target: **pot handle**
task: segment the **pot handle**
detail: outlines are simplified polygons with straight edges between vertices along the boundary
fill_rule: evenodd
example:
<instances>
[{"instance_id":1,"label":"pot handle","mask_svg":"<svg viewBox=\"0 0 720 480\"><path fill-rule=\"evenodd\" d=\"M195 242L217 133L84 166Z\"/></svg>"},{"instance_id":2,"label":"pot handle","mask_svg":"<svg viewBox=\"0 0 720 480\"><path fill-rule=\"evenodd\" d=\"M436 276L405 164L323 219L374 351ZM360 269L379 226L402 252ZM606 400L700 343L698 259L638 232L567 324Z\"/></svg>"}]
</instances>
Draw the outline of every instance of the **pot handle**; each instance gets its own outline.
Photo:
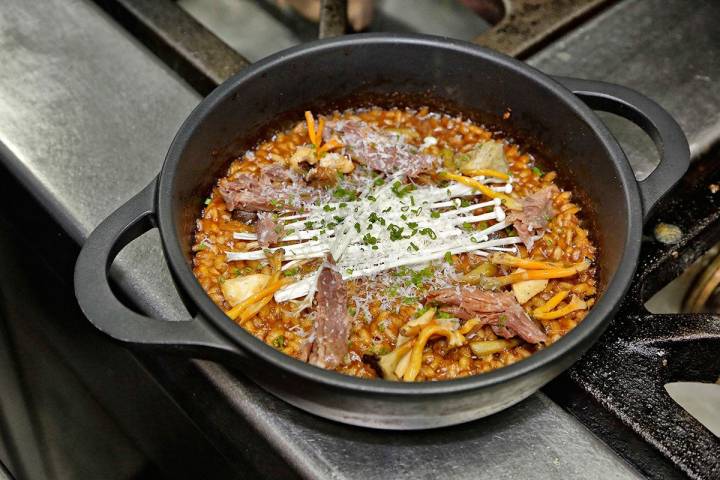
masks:
<instances>
[{"instance_id":1,"label":"pot handle","mask_svg":"<svg viewBox=\"0 0 720 480\"><path fill-rule=\"evenodd\" d=\"M654 101L632 89L611 83L564 77L554 77L557 81L570 90L587 104L592 109L616 114L638 125L654 142L659 152L660 162L651 174L645 179L638 182L643 204L643 217L647 220L656 204L680 179L688 169L690 157L688 142L681 128L668 112Z\"/></svg>"},{"instance_id":2,"label":"pot handle","mask_svg":"<svg viewBox=\"0 0 720 480\"><path fill-rule=\"evenodd\" d=\"M199 314L190 321L167 321L153 319L135 312L120 302L111 289L108 274L113 261L119 252L129 243L156 226L154 204L156 181L146 187L102 222L91 234L83 246L76 263L74 277L75 293L81 309L94 326L116 340L141 346L149 346L171 350L183 349L192 351L196 356L213 357L212 352L229 349L227 342L214 331Z\"/></svg>"}]
</instances>

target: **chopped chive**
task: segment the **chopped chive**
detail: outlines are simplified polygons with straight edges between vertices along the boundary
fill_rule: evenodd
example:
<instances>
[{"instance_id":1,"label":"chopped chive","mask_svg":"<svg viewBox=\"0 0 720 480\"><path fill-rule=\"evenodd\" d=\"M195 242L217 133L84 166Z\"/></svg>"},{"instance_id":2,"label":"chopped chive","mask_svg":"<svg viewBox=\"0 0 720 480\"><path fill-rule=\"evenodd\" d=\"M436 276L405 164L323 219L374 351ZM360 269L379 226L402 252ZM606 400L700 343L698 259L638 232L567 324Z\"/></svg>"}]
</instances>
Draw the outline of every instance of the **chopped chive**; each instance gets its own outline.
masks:
<instances>
[{"instance_id":1,"label":"chopped chive","mask_svg":"<svg viewBox=\"0 0 720 480\"><path fill-rule=\"evenodd\" d=\"M447 251L444 255L444 259L448 264L452 264L453 263L453 259L452 255L450 251Z\"/></svg>"}]
</instances>

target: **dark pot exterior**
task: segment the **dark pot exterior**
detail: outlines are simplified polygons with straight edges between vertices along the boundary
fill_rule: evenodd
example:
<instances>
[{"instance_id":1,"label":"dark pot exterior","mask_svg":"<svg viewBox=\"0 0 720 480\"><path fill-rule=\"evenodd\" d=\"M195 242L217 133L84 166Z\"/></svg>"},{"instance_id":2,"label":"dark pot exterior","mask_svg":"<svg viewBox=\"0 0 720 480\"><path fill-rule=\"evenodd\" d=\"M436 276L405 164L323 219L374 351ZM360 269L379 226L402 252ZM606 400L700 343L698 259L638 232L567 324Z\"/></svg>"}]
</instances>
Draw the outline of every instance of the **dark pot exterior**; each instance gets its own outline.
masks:
<instances>
[{"instance_id":1,"label":"dark pot exterior","mask_svg":"<svg viewBox=\"0 0 720 480\"><path fill-rule=\"evenodd\" d=\"M76 270L76 290L82 309L96 326L118 340L151 349L172 350L233 364L269 391L304 410L345 423L388 429L419 429L451 425L486 416L521 401L570 366L603 332L631 281L639 253L643 222L654 204L686 171L689 155L687 143L679 127L663 109L632 90L609 84L571 79L553 79L515 60L467 43L437 37L373 34L313 42L275 55L248 68L219 87L194 110L175 137L158 180L117 211L94 232L83 249ZM552 162L560 177L568 180L593 220L592 229L598 245L602 295L582 323L555 344L518 363L485 374L449 381L410 384L354 378L317 368L283 355L238 327L210 300L192 274L190 249L195 219L208 192L231 158L280 121L308 109L320 111L365 102L414 105L429 104L464 113L508 133ZM162 322L134 314L116 301L107 283L107 268L118 251L140 233L155 226L159 227L164 250L179 292L195 318L185 322ZM640 125L655 141L661 151L661 164L648 179L638 184L619 145L589 107L621 114Z\"/></svg>"}]
</instances>

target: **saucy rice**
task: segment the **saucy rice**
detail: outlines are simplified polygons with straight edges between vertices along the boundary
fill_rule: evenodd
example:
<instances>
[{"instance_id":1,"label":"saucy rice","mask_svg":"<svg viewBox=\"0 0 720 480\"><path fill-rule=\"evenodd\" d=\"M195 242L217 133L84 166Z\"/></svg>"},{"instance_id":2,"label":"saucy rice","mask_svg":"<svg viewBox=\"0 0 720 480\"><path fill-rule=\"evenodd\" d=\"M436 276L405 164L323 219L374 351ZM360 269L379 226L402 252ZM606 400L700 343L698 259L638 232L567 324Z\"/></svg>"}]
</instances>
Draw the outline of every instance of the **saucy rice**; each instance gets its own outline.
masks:
<instances>
[{"instance_id":1,"label":"saucy rice","mask_svg":"<svg viewBox=\"0 0 720 480\"><path fill-rule=\"evenodd\" d=\"M555 171L543 172L532 157L514 143L496 138L487 130L466 119L420 109L389 109L372 108L337 112L316 118L309 112L291 128L277 133L233 161L224 177L218 180L198 220L193 247L194 274L212 300L243 328L272 347L298 359L349 375L405 381L441 380L482 373L516 362L555 342L581 322L594 303L597 292L596 249L570 192L557 187Z\"/></svg>"}]
</instances>

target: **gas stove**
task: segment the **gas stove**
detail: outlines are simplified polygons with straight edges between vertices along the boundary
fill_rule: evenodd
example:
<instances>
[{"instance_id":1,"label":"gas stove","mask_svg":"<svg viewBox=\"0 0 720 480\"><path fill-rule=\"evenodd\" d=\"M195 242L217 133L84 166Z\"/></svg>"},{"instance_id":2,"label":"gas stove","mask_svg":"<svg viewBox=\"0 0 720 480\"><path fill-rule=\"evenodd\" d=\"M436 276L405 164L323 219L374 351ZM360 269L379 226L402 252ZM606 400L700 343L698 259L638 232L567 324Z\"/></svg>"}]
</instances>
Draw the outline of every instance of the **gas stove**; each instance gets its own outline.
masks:
<instances>
[{"instance_id":1,"label":"gas stove","mask_svg":"<svg viewBox=\"0 0 720 480\"><path fill-rule=\"evenodd\" d=\"M598 343L569 371L544 389L544 395L536 396L508 412L471 424L424 435L393 435L393 446L371 447L380 441L370 432L353 429L351 437L345 427L310 418L272 401L217 365L200 362L191 368L178 360L145 359L145 368L161 373L169 384L178 381L173 400L181 403L200 398L204 404L231 405L250 419L250 434L260 433L265 440L241 447L249 457L280 443L276 434L267 434L268 426L281 423L295 440L307 437L321 459L316 462L302 458L308 451L284 443L285 452L272 457L280 465L281 457L306 476L323 476L322 464L340 477L380 478L349 451L386 455L399 479L403 471L390 456L410 453L413 460L452 464L452 445L477 452L494 452L483 459L508 472L503 445L535 447L523 439L503 437L506 422L547 422L536 426L538 435L555 420L551 415L532 417L528 409L552 409L556 402L603 442L582 451L588 455L554 473L544 464L536 474L592 478L627 477L638 472L647 478L720 478L720 441L668 397L663 384L678 380L716 382L720 373L720 316L716 315L716 246L720 240L720 68L720 5L715 1L654 0L470 0L444 1L377 0L369 30L434 33L477 42L524 60L547 73L613 81L640 90L667 108L686 130L694 159L688 174L661 203L647 225L640 263L632 286L611 325ZM351 34L352 28L344 19L347 6L343 0L323 0L318 25L296 12L286 0L93 0L111 18L202 96L251 62L273 52L321 36ZM624 147L639 180L653 169L657 158L648 139L615 117L602 115ZM58 185L47 190L62 193L81 226L69 233L80 239L87 231L84 200L77 202ZM592 472L596 461L613 464L600 450L606 445L633 467L614 465L618 470ZM174 96L160 106L174 109L172 118L183 116L172 100L182 97L185 107L196 101L182 86L170 85ZM206 434L217 444L249 442L231 430ZM553 433L557 448L571 450L580 433L567 426L567 437ZM659 242L654 229L660 223L670 224L680 233L669 243ZM122 185L122 191L143 186L136 177ZM145 294L137 303L151 303L163 294ZM153 72L152 84L163 85L163 75ZM8 90L0 73L0 102ZM199 378L215 378L211 392ZM8 140L7 127L0 127L0 140ZM219 430L223 421L207 420ZM492 434L480 437L476 431L485 429ZM30 169L41 172L44 166L39 163ZM220 416L222 409L214 405L214 415ZM151 175L156 166L142 167ZM133 119L119 110L118 117Z\"/></svg>"},{"instance_id":2,"label":"gas stove","mask_svg":"<svg viewBox=\"0 0 720 480\"><path fill-rule=\"evenodd\" d=\"M694 166L680 185L666 198L649 224L666 221L679 227L683 235L668 245L648 237L634 283L612 325L601 341L567 374L546 388L551 397L570 411L624 457L651 477L664 478L680 470L695 478L714 478L720 475L720 441L670 399L662 385L678 380L716 381L720 373L720 317L711 313L677 314L650 313L643 304L720 240L720 195L714 186L719 185L718 152L712 152ZM154 44L165 42L155 50L169 63L179 58L194 65L197 71L188 78L202 92L230 74L226 64L192 62L202 56L223 56L234 69L279 50L316 37L341 34L351 30L345 21L346 1L323 0L318 25L302 17L285 2L237 0L184 0L163 6L162 19L170 14L183 19L183 26L163 31L157 20L158 4L133 0L97 0L100 4L132 29L144 28L143 40ZM371 31L406 31L438 34L469 40L523 58L541 49L559 35L574 28L609 5L604 1L555 2L551 1L498 1L452 2L386 0L377 3L374 19L366 28ZM633 153L636 163L652 157L640 148ZM216 81L196 82L197 74ZM210 43L213 33L218 38Z\"/></svg>"}]
</instances>

